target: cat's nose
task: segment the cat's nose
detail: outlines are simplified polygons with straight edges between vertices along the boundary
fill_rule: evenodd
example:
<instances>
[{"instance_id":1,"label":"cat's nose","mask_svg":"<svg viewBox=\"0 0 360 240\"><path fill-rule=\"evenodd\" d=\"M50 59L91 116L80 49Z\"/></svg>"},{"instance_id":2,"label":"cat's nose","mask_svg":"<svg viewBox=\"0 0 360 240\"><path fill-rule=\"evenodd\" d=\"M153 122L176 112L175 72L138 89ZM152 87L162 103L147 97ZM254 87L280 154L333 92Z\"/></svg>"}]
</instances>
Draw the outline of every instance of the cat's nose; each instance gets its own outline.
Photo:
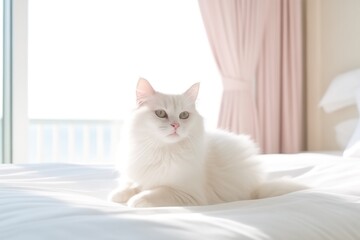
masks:
<instances>
[{"instance_id":1,"label":"cat's nose","mask_svg":"<svg viewBox=\"0 0 360 240\"><path fill-rule=\"evenodd\" d=\"M176 130L179 126L179 123L175 122L170 125Z\"/></svg>"}]
</instances>

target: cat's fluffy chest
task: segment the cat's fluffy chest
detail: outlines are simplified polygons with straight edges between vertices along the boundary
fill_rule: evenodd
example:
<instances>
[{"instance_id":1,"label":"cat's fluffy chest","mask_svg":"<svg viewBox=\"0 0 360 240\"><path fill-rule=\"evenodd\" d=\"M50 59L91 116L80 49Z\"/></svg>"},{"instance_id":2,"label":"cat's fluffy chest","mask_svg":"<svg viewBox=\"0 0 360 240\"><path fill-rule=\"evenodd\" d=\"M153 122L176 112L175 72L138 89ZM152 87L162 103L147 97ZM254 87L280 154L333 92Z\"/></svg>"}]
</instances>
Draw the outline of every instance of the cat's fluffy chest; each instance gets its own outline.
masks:
<instances>
[{"instance_id":1,"label":"cat's fluffy chest","mask_svg":"<svg viewBox=\"0 0 360 240\"><path fill-rule=\"evenodd\" d=\"M190 142L185 142L181 144L175 144L171 146L157 146L155 143L153 146L149 146L145 149L139 145L137 145L130 150L130 157L132 160L127 165L126 169L127 177L138 184L143 189L150 189L156 186L171 186L189 192L193 192L202 187L205 181L204 170L204 160L203 146L192 146Z\"/></svg>"}]
</instances>

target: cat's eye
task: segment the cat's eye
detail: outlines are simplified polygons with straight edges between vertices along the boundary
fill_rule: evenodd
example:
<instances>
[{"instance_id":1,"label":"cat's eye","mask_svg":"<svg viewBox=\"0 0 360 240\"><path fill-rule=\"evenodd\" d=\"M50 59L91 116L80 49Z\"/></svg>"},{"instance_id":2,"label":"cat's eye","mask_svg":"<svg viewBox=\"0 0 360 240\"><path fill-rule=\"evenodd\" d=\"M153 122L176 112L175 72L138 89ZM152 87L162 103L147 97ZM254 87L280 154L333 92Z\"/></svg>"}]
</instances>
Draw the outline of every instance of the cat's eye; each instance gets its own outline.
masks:
<instances>
[{"instance_id":1,"label":"cat's eye","mask_svg":"<svg viewBox=\"0 0 360 240\"><path fill-rule=\"evenodd\" d=\"M155 110L155 114L160 118L166 118L167 117L167 113L163 110Z\"/></svg>"},{"instance_id":2,"label":"cat's eye","mask_svg":"<svg viewBox=\"0 0 360 240\"><path fill-rule=\"evenodd\" d=\"M187 119L189 116L189 112L185 111L183 113L182 111L179 115L179 118L182 119Z\"/></svg>"}]
</instances>

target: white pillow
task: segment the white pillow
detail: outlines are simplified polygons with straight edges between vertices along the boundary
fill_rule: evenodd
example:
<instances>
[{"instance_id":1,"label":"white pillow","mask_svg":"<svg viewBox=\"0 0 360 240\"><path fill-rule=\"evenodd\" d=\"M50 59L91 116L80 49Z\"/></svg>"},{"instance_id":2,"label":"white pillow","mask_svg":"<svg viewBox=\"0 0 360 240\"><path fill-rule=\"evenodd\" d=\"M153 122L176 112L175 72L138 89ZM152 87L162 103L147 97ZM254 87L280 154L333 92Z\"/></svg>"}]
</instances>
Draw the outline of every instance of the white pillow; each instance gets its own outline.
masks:
<instances>
[{"instance_id":1,"label":"white pillow","mask_svg":"<svg viewBox=\"0 0 360 240\"><path fill-rule=\"evenodd\" d=\"M359 118L355 131L350 140L343 154L343 156L350 157L360 157L360 120ZM359 88L355 90L356 94L356 101L358 110L360 116L360 88Z\"/></svg>"},{"instance_id":2,"label":"white pillow","mask_svg":"<svg viewBox=\"0 0 360 240\"><path fill-rule=\"evenodd\" d=\"M360 88L360 69L356 69L339 75L332 81L320 102L320 107L323 107L324 111L328 113L333 112L342 108L355 104L355 98L356 92L355 94L357 88Z\"/></svg>"},{"instance_id":3,"label":"white pillow","mask_svg":"<svg viewBox=\"0 0 360 240\"><path fill-rule=\"evenodd\" d=\"M339 147L341 147L342 150L346 149L347 146L357 126L358 122L358 118L353 118L346 120L339 123L335 126L336 140L337 143Z\"/></svg>"}]
</instances>

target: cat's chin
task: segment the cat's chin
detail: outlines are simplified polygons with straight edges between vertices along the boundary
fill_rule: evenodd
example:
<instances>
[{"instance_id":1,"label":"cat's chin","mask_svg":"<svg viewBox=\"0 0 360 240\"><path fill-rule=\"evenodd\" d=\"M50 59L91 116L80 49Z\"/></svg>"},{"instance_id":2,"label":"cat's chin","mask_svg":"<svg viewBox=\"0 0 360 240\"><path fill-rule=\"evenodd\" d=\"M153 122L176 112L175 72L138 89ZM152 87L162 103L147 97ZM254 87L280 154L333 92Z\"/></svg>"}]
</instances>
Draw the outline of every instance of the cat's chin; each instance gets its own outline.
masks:
<instances>
[{"instance_id":1,"label":"cat's chin","mask_svg":"<svg viewBox=\"0 0 360 240\"><path fill-rule=\"evenodd\" d=\"M182 140L184 138L182 137L177 133L173 133L168 135L164 138L164 141L167 143L176 143Z\"/></svg>"}]
</instances>

